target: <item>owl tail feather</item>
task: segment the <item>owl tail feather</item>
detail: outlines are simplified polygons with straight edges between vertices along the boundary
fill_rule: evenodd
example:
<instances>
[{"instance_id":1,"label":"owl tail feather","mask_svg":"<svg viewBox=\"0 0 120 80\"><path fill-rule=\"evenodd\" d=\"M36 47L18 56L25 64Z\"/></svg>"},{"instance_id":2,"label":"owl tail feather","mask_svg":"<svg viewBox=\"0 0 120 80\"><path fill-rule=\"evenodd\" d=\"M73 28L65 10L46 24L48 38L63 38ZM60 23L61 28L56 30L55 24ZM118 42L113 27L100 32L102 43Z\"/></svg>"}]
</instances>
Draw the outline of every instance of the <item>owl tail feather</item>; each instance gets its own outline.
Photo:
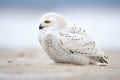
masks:
<instances>
[{"instance_id":1,"label":"owl tail feather","mask_svg":"<svg viewBox=\"0 0 120 80\"><path fill-rule=\"evenodd\" d=\"M106 56L89 56L91 59L96 61L100 63L104 63L108 64L107 58L109 57Z\"/></svg>"}]
</instances>

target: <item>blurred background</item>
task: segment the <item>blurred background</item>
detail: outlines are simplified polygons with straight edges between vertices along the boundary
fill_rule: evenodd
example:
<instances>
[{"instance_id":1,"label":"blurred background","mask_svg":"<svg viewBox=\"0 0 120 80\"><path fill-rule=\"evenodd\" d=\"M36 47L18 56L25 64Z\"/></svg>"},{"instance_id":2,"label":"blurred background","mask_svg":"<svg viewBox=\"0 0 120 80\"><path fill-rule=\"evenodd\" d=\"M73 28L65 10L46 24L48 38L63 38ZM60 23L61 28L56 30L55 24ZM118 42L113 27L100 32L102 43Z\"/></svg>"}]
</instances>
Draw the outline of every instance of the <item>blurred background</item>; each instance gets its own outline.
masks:
<instances>
[{"instance_id":1,"label":"blurred background","mask_svg":"<svg viewBox=\"0 0 120 80\"><path fill-rule=\"evenodd\" d=\"M0 48L38 48L41 46L40 45L38 41L38 31L39 20L42 15L47 12L55 12L64 15L71 23L79 25L80 27L84 27L87 29L88 33L90 33L94 40L96 41L97 45L103 48L110 49L120 49L120 0L0 0Z\"/></svg>"}]
</instances>

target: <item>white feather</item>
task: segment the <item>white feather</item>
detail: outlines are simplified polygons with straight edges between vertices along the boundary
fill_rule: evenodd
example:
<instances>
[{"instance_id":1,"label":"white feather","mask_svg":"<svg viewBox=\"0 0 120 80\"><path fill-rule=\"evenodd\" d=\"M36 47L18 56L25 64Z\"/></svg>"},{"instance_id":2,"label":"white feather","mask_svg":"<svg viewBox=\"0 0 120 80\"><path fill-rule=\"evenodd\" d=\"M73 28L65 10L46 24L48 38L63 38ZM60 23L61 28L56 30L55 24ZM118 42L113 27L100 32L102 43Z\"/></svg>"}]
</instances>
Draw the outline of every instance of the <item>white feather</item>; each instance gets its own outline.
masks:
<instances>
[{"instance_id":1,"label":"white feather","mask_svg":"<svg viewBox=\"0 0 120 80\"><path fill-rule=\"evenodd\" d=\"M45 29L40 30L40 33L42 33L39 37L39 39L43 48L52 60L56 62L72 63L75 64L82 64L82 65L91 63L95 64L99 62L102 63L107 63L106 59L107 59L103 51L98 48L97 47L95 43L96 42L92 40L83 28L77 27L74 25L69 25L65 18L62 16L58 14L53 13L47 13L49 14L45 14L41 19L41 21L42 23L39 24L44 24L45 27L45 24L43 23L45 19L50 20L51 20L51 24L46 24L47 28L46 26ZM51 17L53 20L53 21L50 19Z\"/></svg>"}]
</instances>

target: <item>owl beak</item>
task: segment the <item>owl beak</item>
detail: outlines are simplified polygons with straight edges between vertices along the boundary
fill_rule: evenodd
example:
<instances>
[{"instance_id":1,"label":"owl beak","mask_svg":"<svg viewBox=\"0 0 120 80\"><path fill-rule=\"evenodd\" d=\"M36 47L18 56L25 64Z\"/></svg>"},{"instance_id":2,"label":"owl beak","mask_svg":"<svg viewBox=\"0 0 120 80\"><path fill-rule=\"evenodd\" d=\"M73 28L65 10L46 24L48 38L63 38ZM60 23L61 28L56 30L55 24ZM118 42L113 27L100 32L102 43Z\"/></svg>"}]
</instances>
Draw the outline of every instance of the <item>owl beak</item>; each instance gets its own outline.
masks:
<instances>
[{"instance_id":1,"label":"owl beak","mask_svg":"<svg viewBox=\"0 0 120 80\"><path fill-rule=\"evenodd\" d=\"M41 23L39 26L39 30L44 28L45 26L44 27Z\"/></svg>"}]
</instances>

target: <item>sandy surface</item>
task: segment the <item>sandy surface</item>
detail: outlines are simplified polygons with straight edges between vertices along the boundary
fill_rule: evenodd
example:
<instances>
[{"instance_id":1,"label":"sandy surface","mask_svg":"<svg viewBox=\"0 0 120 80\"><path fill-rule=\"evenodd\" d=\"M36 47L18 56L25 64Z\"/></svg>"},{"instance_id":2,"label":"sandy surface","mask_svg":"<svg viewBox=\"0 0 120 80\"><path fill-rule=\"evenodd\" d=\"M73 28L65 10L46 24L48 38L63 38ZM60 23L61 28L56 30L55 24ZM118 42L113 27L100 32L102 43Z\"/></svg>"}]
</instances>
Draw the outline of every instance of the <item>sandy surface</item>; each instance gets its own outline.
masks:
<instances>
[{"instance_id":1,"label":"sandy surface","mask_svg":"<svg viewBox=\"0 0 120 80\"><path fill-rule=\"evenodd\" d=\"M120 80L120 60L119 62L120 56L120 51L110 50L112 51L106 51L109 57L109 61L111 63L107 66L106 66L88 65L84 66L69 64L56 64L52 62L44 52L43 50L39 49L22 49L17 50L11 49L1 48L0 51L0 80L36 80Z\"/></svg>"}]
</instances>

